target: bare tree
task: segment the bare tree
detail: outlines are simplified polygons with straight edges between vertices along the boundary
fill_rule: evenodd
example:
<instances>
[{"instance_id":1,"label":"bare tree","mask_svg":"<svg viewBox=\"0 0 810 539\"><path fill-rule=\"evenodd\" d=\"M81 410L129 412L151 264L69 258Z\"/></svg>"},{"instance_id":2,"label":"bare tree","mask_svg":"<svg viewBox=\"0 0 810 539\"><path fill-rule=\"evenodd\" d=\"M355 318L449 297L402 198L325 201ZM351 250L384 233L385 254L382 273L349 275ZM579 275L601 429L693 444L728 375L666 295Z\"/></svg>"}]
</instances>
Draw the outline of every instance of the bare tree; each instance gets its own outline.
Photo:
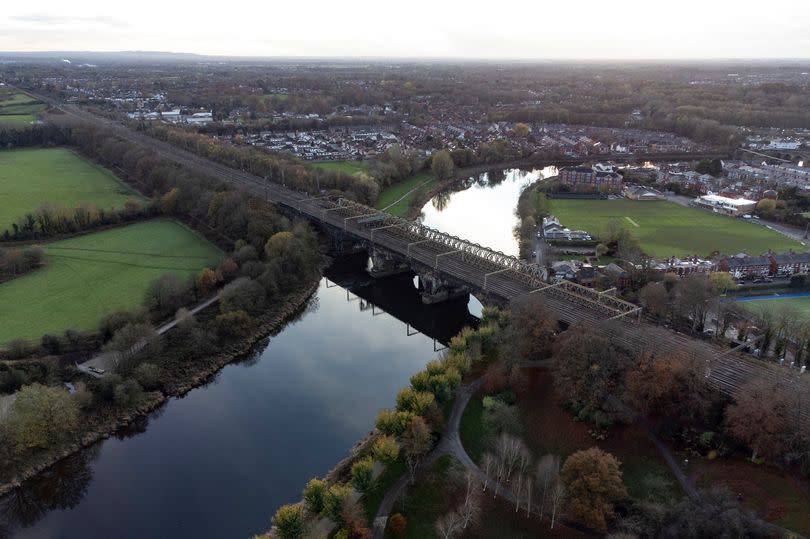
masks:
<instances>
[{"instance_id":1,"label":"bare tree","mask_svg":"<svg viewBox=\"0 0 810 539\"><path fill-rule=\"evenodd\" d=\"M436 531L440 538L445 539L451 539L459 534L462 529L462 523L463 521L461 516L458 512L452 511L439 518L436 523Z\"/></svg>"},{"instance_id":2,"label":"bare tree","mask_svg":"<svg viewBox=\"0 0 810 539\"><path fill-rule=\"evenodd\" d=\"M557 478L554 483L552 490L551 488L550 499L552 508L551 525L550 527L553 529L557 512L564 501L566 496L566 491L565 486L561 480Z\"/></svg>"},{"instance_id":3,"label":"bare tree","mask_svg":"<svg viewBox=\"0 0 810 539\"><path fill-rule=\"evenodd\" d=\"M527 504L527 511L526 515L528 519L531 512L531 505L532 495L534 491L535 487L534 482L531 477L532 476L527 476L525 486L526 490Z\"/></svg>"},{"instance_id":4,"label":"bare tree","mask_svg":"<svg viewBox=\"0 0 810 539\"><path fill-rule=\"evenodd\" d=\"M541 509L540 507L541 520L544 514L546 501L550 492L560 473L561 461L559 456L548 454L540 458L537 467L536 476L538 485L541 492Z\"/></svg>"},{"instance_id":5,"label":"bare tree","mask_svg":"<svg viewBox=\"0 0 810 539\"><path fill-rule=\"evenodd\" d=\"M519 508L523 492L523 488L524 477L522 473L517 473L515 479L515 486L513 489L516 501L515 512L517 512Z\"/></svg>"},{"instance_id":6,"label":"bare tree","mask_svg":"<svg viewBox=\"0 0 810 539\"><path fill-rule=\"evenodd\" d=\"M491 476L491 472L495 469L497 465L494 457L491 453L487 452L482 455L482 464L486 478L483 482L483 491L485 491L487 486L488 481Z\"/></svg>"},{"instance_id":7,"label":"bare tree","mask_svg":"<svg viewBox=\"0 0 810 539\"><path fill-rule=\"evenodd\" d=\"M477 487L477 478L474 472L469 470L464 474L465 493L465 497L462 505L459 511L462 521L462 528L465 529L471 524L475 524L478 520L480 516L481 506L481 494Z\"/></svg>"}]
</instances>

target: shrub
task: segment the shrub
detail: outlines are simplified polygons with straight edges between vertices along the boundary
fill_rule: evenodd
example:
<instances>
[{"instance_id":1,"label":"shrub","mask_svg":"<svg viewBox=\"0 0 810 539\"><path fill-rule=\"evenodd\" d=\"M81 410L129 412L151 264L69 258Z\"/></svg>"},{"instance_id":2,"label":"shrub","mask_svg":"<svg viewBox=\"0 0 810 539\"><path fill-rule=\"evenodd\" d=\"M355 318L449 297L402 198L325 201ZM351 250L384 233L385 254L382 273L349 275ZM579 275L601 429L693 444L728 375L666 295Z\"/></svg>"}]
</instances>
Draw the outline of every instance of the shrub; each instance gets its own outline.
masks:
<instances>
[{"instance_id":1,"label":"shrub","mask_svg":"<svg viewBox=\"0 0 810 539\"><path fill-rule=\"evenodd\" d=\"M327 483L321 479L313 478L306 485L303 492L303 499L307 510L314 514L319 514L323 511L324 505L324 499L327 489Z\"/></svg>"},{"instance_id":2,"label":"shrub","mask_svg":"<svg viewBox=\"0 0 810 539\"><path fill-rule=\"evenodd\" d=\"M253 322L249 315L244 311L230 311L217 316L214 323L215 330L220 339L229 339L242 338L250 334L253 326Z\"/></svg>"},{"instance_id":3,"label":"shrub","mask_svg":"<svg viewBox=\"0 0 810 539\"><path fill-rule=\"evenodd\" d=\"M134 371L134 376L138 383L145 389L149 391L158 390L161 386L161 371L159 367L151 363L141 363Z\"/></svg>"},{"instance_id":4,"label":"shrub","mask_svg":"<svg viewBox=\"0 0 810 539\"><path fill-rule=\"evenodd\" d=\"M395 535L403 535L405 531L407 523L406 519L401 513L397 513L392 515L388 522L388 528L391 533Z\"/></svg>"},{"instance_id":5,"label":"shrub","mask_svg":"<svg viewBox=\"0 0 810 539\"><path fill-rule=\"evenodd\" d=\"M416 415L410 412L387 410L383 409L378 415L376 421L376 425L377 429L384 434L392 436L397 436L402 434L411 420Z\"/></svg>"},{"instance_id":6,"label":"shrub","mask_svg":"<svg viewBox=\"0 0 810 539\"><path fill-rule=\"evenodd\" d=\"M394 461L398 458L400 447L398 442L393 436L387 435L380 435L373 443L371 451L374 458L383 463L388 464Z\"/></svg>"},{"instance_id":7,"label":"shrub","mask_svg":"<svg viewBox=\"0 0 810 539\"><path fill-rule=\"evenodd\" d=\"M303 510L300 505L294 505L288 504L280 507L273 516L271 521L280 539L298 539L303 536L305 529L305 522Z\"/></svg>"},{"instance_id":8,"label":"shrub","mask_svg":"<svg viewBox=\"0 0 810 539\"><path fill-rule=\"evenodd\" d=\"M344 502L351 494L351 487L344 484L334 484L326 492L324 496L324 506L321 515L335 522L341 522L341 513Z\"/></svg>"},{"instance_id":9,"label":"shrub","mask_svg":"<svg viewBox=\"0 0 810 539\"><path fill-rule=\"evenodd\" d=\"M411 388L404 388L398 392L396 399L398 411L411 412L417 415L424 416L434 403L435 398L432 393L421 391L417 391Z\"/></svg>"},{"instance_id":10,"label":"shrub","mask_svg":"<svg viewBox=\"0 0 810 539\"><path fill-rule=\"evenodd\" d=\"M371 457L367 457L357 461L352 465L351 472L351 478L352 484L356 490L362 493L366 493L372 490L374 486L373 469L373 461Z\"/></svg>"}]
</instances>

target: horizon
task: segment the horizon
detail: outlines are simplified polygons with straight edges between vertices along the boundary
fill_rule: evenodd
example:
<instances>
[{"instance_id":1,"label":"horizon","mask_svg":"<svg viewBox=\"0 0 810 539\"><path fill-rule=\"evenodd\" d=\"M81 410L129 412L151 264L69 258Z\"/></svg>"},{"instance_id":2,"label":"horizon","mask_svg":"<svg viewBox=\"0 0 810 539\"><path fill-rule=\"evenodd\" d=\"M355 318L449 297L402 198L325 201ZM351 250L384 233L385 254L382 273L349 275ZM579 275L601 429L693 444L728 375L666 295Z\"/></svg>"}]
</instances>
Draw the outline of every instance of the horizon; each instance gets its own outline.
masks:
<instances>
[{"instance_id":1,"label":"horizon","mask_svg":"<svg viewBox=\"0 0 810 539\"><path fill-rule=\"evenodd\" d=\"M99 6L96 0L78 0L67 6L55 0L43 0L34 8L18 4L6 6L0 16L0 47L5 53L75 51L107 53L121 51L159 51L206 56L257 58L343 58L564 61L645 60L749 60L804 59L810 56L810 11L804 1L786 0L778 12L761 10L752 0L737 3L732 8L696 0L685 0L675 9L651 6L638 0L627 0L619 7L588 0L574 5L523 5L517 0L503 0L496 10L465 9L419 0L393 14L368 0L357 0L337 5L321 1L305 5L267 5L250 1L233 10L225 10L213 17L208 12L147 0L142 1L137 11L114 5Z\"/></svg>"}]
</instances>

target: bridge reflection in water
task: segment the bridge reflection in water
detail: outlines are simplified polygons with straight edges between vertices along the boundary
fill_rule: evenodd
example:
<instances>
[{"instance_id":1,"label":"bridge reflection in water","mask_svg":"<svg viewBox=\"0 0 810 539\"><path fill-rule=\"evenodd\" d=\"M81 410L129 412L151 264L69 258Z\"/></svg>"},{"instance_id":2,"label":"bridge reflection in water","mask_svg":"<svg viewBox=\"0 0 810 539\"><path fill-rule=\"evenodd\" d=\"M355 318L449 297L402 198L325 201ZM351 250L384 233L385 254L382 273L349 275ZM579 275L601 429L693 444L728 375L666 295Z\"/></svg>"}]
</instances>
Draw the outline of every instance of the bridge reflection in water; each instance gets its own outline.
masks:
<instances>
[{"instance_id":1,"label":"bridge reflection in water","mask_svg":"<svg viewBox=\"0 0 810 539\"><path fill-rule=\"evenodd\" d=\"M480 305L476 299L469 299L465 296L435 304L423 304L421 293L416 285L413 273L403 273L380 279L372 277L363 271L368 265L368 257L365 252L337 258L325 273L324 280L327 287L339 286L345 289L347 302L357 302L359 312L368 312L371 318L386 314L402 322L404 332L408 335L422 334L434 340L434 350L438 351L447 345L452 337L464 326L477 327L479 320L470 310L480 315Z\"/></svg>"}]
</instances>

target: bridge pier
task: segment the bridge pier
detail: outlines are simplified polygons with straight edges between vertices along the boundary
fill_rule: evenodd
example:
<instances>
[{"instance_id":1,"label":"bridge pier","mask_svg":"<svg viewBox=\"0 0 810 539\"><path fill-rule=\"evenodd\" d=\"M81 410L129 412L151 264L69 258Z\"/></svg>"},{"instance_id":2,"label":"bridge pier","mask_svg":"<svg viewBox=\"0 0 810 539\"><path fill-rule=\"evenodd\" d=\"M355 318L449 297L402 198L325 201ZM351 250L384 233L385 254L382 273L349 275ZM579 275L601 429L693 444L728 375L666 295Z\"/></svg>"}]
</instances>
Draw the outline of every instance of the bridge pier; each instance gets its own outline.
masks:
<instances>
[{"instance_id":1,"label":"bridge pier","mask_svg":"<svg viewBox=\"0 0 810 539\"><path fill-rule=\"evenodd\" d=\"M453 299L469 296L469 290L466 286L461 286L451 283L432 272L423 272L418 274L419 278L419 287L423 304L434 304Z\"/></svg>"},{"instance_id":2,"label":"bridge pier","mask_svg":"<svg viewBox=\"0 0 810 539\"><path fill-rule=\"evenodd\" d=\"M381 252L373 248L370 254L371 266L367 271L372 278L382 278L405 273L409 273L411 270L408 264L389 254Z\"/></svg>"}]
</instances>

